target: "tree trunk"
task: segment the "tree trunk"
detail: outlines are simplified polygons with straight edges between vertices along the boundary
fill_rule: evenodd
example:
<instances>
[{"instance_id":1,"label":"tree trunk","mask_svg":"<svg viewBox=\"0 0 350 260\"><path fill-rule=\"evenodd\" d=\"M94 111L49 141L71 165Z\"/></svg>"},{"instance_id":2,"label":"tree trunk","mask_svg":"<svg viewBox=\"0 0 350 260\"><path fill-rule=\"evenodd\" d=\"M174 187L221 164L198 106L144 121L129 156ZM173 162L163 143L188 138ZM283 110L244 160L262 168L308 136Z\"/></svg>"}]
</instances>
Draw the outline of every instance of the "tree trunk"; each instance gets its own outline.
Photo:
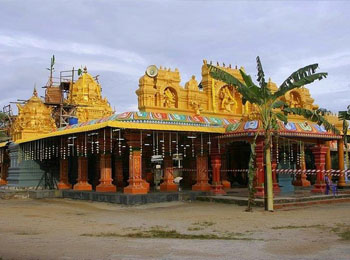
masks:
<instances>
[{"instance_id":1,"label":"tree trunk","mask_svg":"<svg viewBox=\"0 0 350 260\"><path fill-rule=\"evenodd\" d=\"M266 169L267 187L267 209L268 211L272 211L274 210L273 201L273 188L272 173L271 158L271 154L270 145L267 145L265 152L266 165Z\"/></svg>"}]
</instances>

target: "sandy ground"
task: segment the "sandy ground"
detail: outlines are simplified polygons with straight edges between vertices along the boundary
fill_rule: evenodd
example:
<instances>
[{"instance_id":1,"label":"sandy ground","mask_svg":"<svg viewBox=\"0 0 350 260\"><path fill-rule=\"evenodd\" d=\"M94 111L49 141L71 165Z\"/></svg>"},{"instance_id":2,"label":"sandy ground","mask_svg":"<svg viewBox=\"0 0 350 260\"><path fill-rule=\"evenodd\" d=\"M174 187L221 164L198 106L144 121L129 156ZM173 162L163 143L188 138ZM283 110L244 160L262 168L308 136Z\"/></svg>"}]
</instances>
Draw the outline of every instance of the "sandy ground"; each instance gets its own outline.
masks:
<instances>
[{"instance_id":1,"label":"sandy ground","mask_svg":"<svg viewBox=\"0 0 350 260\"><path fill-rule=\"evenodd\" d=\"M336 232L332 231L332 227L350 226L350 203L343 203L282 210L271 213L258 209L252 213L244 212L244 207L232 205L200 202L177 202L132 206L124 206L112 204L58 199L33 200L28 199L0 199L0 260L15 259L169 259L350 259L350 241L341 240ZM229 235L236 240L215 240L152 238L134 238L102 235L102 233L127 234L157 227L163 230L175 230L182 234L215 234L220 237Z\"/></svg>"}]
</instances>

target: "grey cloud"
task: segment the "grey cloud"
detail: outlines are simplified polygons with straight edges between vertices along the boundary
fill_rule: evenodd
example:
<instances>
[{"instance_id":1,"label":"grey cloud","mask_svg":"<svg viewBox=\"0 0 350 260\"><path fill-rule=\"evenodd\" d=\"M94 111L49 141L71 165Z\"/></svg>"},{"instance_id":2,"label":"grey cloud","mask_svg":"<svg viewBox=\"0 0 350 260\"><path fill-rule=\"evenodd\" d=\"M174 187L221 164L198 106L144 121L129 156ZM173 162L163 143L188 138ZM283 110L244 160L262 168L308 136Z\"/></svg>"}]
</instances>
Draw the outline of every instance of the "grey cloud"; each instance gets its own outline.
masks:
<instances>
[{"instance_id":1,"label":"grey cloud","mask_svg":"<svg viewBox=\"0 0 350 260\"><path fill-rule=\"evenodd\" d=\"M39 87L45 84L48 76L45 70L52 54L56 55L57 62L56 71L63 70L86 65L92 74L99 74L104 94L118 111L137 108L137 101L135 91L138 86L138 80L149 63L180 69L183 85L193 73L199 80L202 59L212 60L245 67L248 73L256 75L255 57L260 54L267 77L271 77L277 83L281 83L291 72L309 63L318 62L321 70L329 72L329 77L310 86L311 93L319 105L335 111L347 106L350 100L346 99L350 77L349 71L350 65L350 23L347 15L350 11L350 3L343 1L172 1L65 1L12 1L0 0L0 16L2 20L0 27L0 70L2 74L0 106L16 98L24 99L30 97L35 81Z\"/></svg>"}]
</instances>

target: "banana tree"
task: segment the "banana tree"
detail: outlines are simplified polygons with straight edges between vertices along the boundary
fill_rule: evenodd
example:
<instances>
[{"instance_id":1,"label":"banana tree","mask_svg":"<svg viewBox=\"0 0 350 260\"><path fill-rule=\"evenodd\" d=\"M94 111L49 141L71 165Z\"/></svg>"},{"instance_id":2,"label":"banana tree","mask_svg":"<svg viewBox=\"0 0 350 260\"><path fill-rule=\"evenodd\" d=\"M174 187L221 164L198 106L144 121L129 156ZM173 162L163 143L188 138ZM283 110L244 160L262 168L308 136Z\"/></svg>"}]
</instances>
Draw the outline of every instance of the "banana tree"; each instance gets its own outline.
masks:
<instances>
[{"instance_id":1,"label":"banana tree","mask_svg":"<svg viewBox=\"0 0 350 260\"><path fill-rule=\"evenodd\" d=\"M224 82L233 87L242 95L242 101L244 105L247 101L256 107L256 116L262 123L264 138L264 152L266 165L267 195L267 210L273 211L273 189L272 178L271 155L270 147L273 133L277 130L279 126L277 122L280 120L287 124L288 120L287 115L292 113L300 115L309 120L324 126L328 130L337 131L336 128L325 119L318 110L311 110L303 108L293 108L280 99L287 93L292 90L322 79L327 77L327 73L324 72L316 73L319 64L312 64L302 68L292 73L279 87L273 94L267 86L261 62L259 57L256 58L258 71L257 78L258 86L254 83L250 75L247 75L244 70L240 69L240 73L243 80L240 80L229 73L211 64L207 64L211 77L217 80Z\"/></svg>"}]
</instances>

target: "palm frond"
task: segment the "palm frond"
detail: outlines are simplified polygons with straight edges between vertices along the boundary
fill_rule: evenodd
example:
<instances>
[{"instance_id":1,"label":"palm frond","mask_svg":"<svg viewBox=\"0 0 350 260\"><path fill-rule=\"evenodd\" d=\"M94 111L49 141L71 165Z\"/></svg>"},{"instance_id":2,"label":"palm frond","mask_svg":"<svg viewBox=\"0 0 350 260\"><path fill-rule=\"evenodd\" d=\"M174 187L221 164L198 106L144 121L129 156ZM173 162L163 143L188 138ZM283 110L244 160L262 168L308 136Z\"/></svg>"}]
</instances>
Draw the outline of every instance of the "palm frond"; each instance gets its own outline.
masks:
<instances>
[{"instance_id":1,"label":"palm frond","mask_svg":"<svg viewBox=\"0 0 350 260\"><path fill-rule=\"evenodd\" d=\"M350 120L350 115L349 111L339 111L338 114L338 118L342 120Z\"/></svg>"},{"instance_id":2,"label":"palm frond","mask_svg":"<svg viewBox=\"0 0 350 260\"><path fill-rule=\"evenodd\" d=\"M278 113L275 113L276 118L277 118L281 121L286 124L288 123L288 119L286 115L280 112L276 112Z\"/></svg>"},{"instance_id":3,"label":"palm frond","mask_svg":"<svg viewBox=\"0 0 350 260\"><path fill-rule=\"evenodd\" d=\"M259 83L263 97L266 100L271 94L270 90L267 88L267 84L265 80L265 75L262 66L259 56L258 55L256 59L257 65L257 69L258 73L257 76L257 80Z\"/></svg>"},{"instance_id":4,"label":"palm frond","mask_svg":"<svg viewBox=\"0 0 350 260\"><path fill-rule=\"evenodd\" d=\"M242 95L245 100L250 102L251 103L261 104L262 100L258 97L260 97L260 89L254 85L249 87L247 86L235 77L227 72L221 69L209 64L207 64L210 74L214 79L222 81L228 84L229 85L235 86L238 92Z\"/></svg>"},{"instance_id":5,"label":"palm frond","mask_svg":"<svg viewBox=\"0 0 350 260\"><path fill-rule=\"evenodd\" d=\"M281 100L276 100L271 104L273 105L271 105L273 109L286 107L288 106L287 103Z\"/></svg>"},{"instance_id":6,"label":"palm frond","mask_svg":"<svg viewBox=\"0 0 350 260\"><path fill-rule=\"evenodd\" d=\"M328 122L326 118L322 116L320 112L316 110L311 110L303 108L295 108L285 107L282 111L288 114L292 114L291 113L302 116L306 119L316 123L319 125L323 125L327 131L331 131L336 134L340 134L340 132L334 125L329 122Z\"/></svg>"},{"instance_id":7,"label":"palm frond","mask_svg":"<svg viewBox=\"0 0 350 260\"><path fill-rule=\"evenodd\" d=\"M311 83L315 81L316 80L320 80L327 77L328 73L323 72L319 73L315 73L316 69L318 68L318 64L312 64L298 70L294 72L283 82L279 88L279 90L274 93L274 97L278 97L282 96L292 89L300 87Z\"/></svg>"}]
</instances>

